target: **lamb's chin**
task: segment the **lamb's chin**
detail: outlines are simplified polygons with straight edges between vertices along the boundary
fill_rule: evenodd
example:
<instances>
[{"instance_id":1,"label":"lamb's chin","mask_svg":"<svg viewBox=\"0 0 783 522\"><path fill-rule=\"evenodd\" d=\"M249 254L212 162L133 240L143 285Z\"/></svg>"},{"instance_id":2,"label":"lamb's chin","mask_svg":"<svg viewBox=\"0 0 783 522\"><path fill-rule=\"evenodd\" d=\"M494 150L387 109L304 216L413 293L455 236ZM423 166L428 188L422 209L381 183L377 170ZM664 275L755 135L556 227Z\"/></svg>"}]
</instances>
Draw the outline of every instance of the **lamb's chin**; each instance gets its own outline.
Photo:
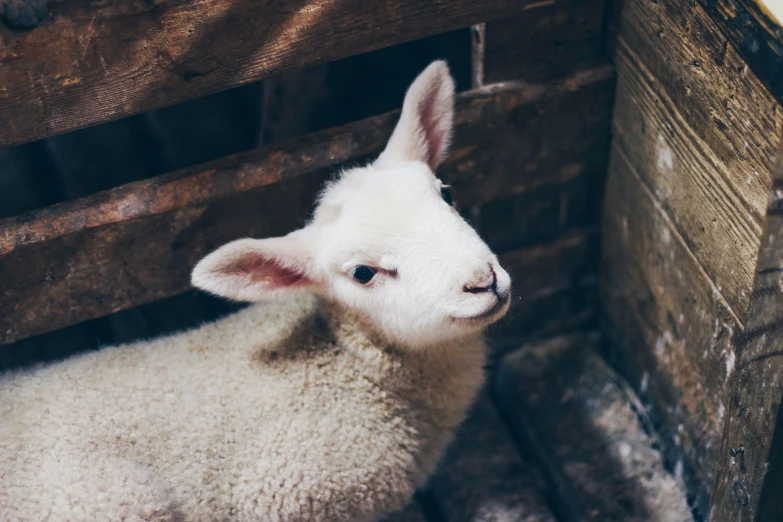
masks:
<instances>
[{"instance_id":1,"label":"lamb's chin","mask_svg":"<svg viewBox=\"0 0 783 522\"><path fill-rule=\"evenodd\" d=\"M506 294L497 300L494 304L484 311L472 316L464 317L452 317L453 321L460 324L472 326L478 329L482 329L487 327L503 318L509 310L511 299L510 294Z\"/></svg>"}]
</instances>

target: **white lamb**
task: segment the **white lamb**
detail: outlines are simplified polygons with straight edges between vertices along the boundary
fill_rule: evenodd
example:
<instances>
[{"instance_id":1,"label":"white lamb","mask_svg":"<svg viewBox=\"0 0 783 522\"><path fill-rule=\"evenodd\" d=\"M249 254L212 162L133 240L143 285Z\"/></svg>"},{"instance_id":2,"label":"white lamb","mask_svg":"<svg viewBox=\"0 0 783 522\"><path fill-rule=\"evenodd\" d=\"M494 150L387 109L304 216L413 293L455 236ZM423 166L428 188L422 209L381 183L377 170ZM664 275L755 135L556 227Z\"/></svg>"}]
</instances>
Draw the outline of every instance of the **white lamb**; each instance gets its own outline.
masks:
<instances>
[{"instance_id":1,"label":"white lamb","mask_svg":"<svg viewBox=\"0 0 783 522\"><path fill-rule=\"evenodd\" d=\"M452 129L454 85L445 62L434 62L414 81L406 96L401 118L384 152L372 165L347 171L325 188L310 224L282 238L235 240L209 255L193 269L193 285L217 295L244 301L265 301L218 321L178 335L105 349L33 371L7 375L0 380L0 519L10 521L372 521L404 506L433 469L483 381L485 352L481 331L506 313L510 299L510 279L490 250L450 204L450 195L432 172L444 158Z\"/></svg>"}]
</instances>

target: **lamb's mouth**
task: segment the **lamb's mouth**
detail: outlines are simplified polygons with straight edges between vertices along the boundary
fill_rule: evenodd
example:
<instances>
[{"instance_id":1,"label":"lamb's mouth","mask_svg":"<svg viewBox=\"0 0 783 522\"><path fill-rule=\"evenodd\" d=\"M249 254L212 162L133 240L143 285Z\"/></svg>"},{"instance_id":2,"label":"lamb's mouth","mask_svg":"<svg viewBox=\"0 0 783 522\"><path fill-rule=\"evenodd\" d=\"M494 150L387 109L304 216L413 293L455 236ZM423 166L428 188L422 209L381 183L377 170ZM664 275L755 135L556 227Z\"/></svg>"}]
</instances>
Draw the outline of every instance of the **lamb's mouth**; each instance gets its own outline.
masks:
<instances>
[{"instance_id":1,"label":"lamb's mouth","mask_svg":"<svg viewBox=\"0 0 783 522\"><path fill-rule=\"evenodd\" d=\"M495 304L485 311L477 315L468 317L458 318L465 321L479 322L483 322L487 320L492 319L506 312L510 301L510 293L505 293L503 294L496 294L497 298Z\"/></svg>"}]
</instances>

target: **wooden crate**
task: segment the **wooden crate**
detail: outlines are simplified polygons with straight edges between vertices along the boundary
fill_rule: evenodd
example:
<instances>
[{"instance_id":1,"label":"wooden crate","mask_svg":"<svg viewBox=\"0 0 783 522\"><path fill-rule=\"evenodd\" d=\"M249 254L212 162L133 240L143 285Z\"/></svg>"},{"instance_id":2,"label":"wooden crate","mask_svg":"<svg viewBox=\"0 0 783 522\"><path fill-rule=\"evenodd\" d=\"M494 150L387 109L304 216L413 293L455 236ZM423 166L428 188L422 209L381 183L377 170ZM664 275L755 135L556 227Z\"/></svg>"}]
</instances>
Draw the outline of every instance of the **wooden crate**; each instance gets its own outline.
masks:
<instances>
[{"instance_id":1,"label":"wooden crate","mask_svg":"<svg viewBox=\"0 0 783 522\"><path fill-rule=\"evenodd\" d=\"M241 236L264 237L288 232L304 222L320 185L339 169L377 155L390 134L405 87L432 58L447 57L459 84L454 149L438 175L456 188L457 203L514 275L517 300L508 318L489 333L501 368L513 367L519 344L573 332L600 331L600 354L612 367L589 361L584 367L628 381L669 473L683 481L695 520L772 520L783 513L775 493L783 484L783 418L779 413L783 391L783 233L779 232L783 201L783 30L768 6L754 0L534 0L341 2L244 0L86 2L63 0L51 3L41 25L25 31L0 27L0 370L21 367L106 345L186 328L236 309L189 289L189 274L195 261L220 244ZM458 518L481 510L457 498L455 480L442 475L409 517L431 516L433 502ZM589 500L578 490L557 516L579 520L588 505L598 511L583 519L620 521L621 514ZM538 457L512 455L514 443L489 436L498 450L476 458L457 445L458 460L483 469L481 462L505 457L526 467ZM551 491L527 505L537 505L572 478L543 463L545 480L520 481ZM490 432L506 430L486 395L475 411ZM495 397L513 434L519 431L502 391Z\"/></svg>"}]
</instances>

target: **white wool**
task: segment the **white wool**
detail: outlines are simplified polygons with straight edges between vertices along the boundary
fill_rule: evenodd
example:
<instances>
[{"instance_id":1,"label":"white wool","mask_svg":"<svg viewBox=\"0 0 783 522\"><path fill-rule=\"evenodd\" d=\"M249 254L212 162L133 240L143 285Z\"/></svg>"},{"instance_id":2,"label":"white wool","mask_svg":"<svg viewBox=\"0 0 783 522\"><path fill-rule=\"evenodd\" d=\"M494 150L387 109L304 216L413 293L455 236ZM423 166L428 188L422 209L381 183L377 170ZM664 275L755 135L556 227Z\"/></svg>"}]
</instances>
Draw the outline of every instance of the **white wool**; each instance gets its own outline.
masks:
<instances>
[{"instance_id":1,"label":"white wool","mask_svg":"<svg viewBox=\"0 0 783 522\"><path fill-rule=\"evenodd\" d=\"M510 278L478 236L440 196L441 183L432 173L446 153L453 117L453 83L444 62L435 62L418 77L406 96L401 120L380 160L373 165L347 172L324 191L311 224L282 238L236 240L206 257L193 271L194 285L227 298L261 302L226 318L185 333L93 352L44 368L0 377L0 516L7 521L170 521L259 520L267 521L376 520L405 505L432 470L483 381L485 353L481 330L507 312ZM363 285L352 277L358 264L378 269L371 281Z\"/></svg>"}]
</instances>

